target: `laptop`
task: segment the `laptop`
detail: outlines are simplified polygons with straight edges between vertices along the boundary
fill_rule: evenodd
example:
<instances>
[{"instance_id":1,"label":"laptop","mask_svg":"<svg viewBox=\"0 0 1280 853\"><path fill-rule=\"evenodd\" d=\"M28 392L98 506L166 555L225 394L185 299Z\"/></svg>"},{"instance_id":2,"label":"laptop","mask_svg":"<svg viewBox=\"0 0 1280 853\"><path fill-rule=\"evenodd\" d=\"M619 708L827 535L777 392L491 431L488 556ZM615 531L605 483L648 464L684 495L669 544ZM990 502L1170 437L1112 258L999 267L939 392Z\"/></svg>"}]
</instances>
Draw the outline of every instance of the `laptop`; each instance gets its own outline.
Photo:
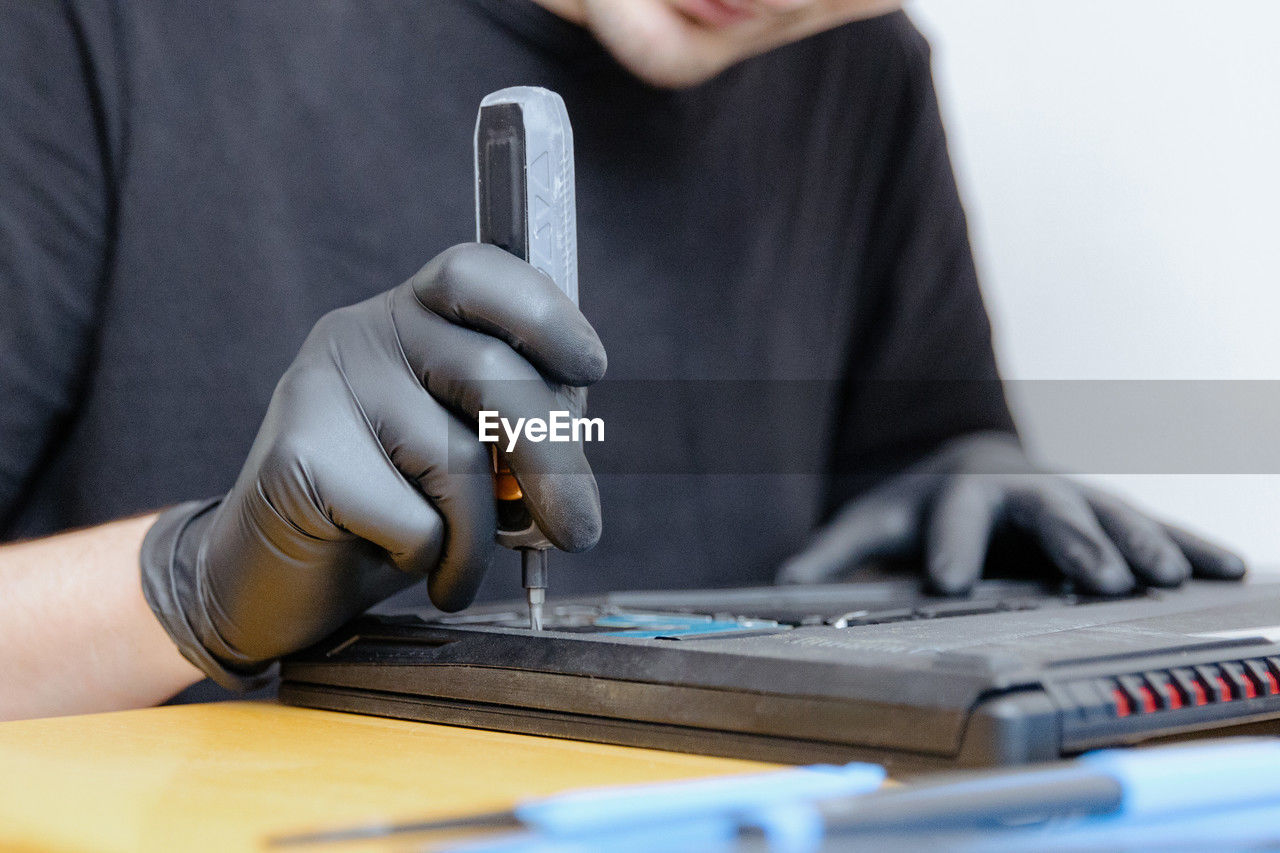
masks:
<instances>
[{"instance_id":1,"label":"laptop","mask_svg":"<svg viewBox=\"0 0 1280 853\"><path fill-rule=\"evenodd\" d=\"M530 631L523 603L477 607L459 614L407 610L362 617L282 665L281 700L301 706L609 743L787 763L875 761L899 775L942 769L1051 760L1096 748L1198 735L1280 729L1280 584L1193 582L1174 590L1147 590L1120 598L1099 598L1025 581L983 581L968 598L932 598L910 577L832 585L622 593L549 601L544 631Z\"/></svg>"}]
</instances>

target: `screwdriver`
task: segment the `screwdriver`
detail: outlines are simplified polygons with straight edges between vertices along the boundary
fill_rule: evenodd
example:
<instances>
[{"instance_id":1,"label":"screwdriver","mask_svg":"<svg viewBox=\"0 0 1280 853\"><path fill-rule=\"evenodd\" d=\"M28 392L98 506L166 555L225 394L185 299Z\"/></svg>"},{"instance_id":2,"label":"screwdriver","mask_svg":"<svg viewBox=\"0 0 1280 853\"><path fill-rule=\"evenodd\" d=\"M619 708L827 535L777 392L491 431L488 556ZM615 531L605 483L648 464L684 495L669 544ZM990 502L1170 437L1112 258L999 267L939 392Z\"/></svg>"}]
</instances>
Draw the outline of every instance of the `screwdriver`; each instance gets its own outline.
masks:
<instances>
[{"instance_id":1,"label":"screwdriver","mask_svg":"<svg viewBox=\"0 0 1280 853\"><path fill-rule=\"evenodd\" d=\"M957 833L967 849L1157 849L1156 837L1186 849L1260 849L1276 841L1275 821L1280 795L1280 739L1272 737L1231 737L1143 748L1115 748L1090 752L1073 759L1023 767L956 772L900 786L881 787L885 772L877 765L815 766L748 775L652 785L581 790L520 803L510 810L435 821L372 825L273 839L275 844L319 843L414 832L525 829L525 833L500 835L465 848L476 853L559 850L649 850L762 849L791 851L905 849L931 849L946 832Z\"/></svg>"},{"instance_id":2,"label":"screwdriver","mask_svg":"<svg viewBox=\"0 0 1280 853\"><path fill-rule=\"evenodd\" d=\"M279 836L269 841L272 847L343 842L402 834L473 830L496 831L530 829L565 842L577 837L597 838L597 833L619 833L653 824L677 833L684 822L713 820L733 831L741 814L787 806L800 807L815 801L860 795L880 788L886 773L878 764L853 763L842 766L815 765L756 773L667 782L582 789L524 801L509 810L437 820L369 824L339 829Z\"/></svg>"},{"instance_id":3,"label":"screwdriver","mask_svg":"<svg viewBox=\"0 0 1280 853\"><path fill-rule=\"evenodd\" d=\"M502 89L482 99L476 123L474 147L477 241L502 247L549 276L574 304L578 304L576 219L572 130L562 98L548 89L521 86ZM531 630L541 630L548 575L547 554L551 546L528 511L519 482L499 454L496 445L492 448L497 521L496 542L520 553Z\"/></svg>"}]
</instances>

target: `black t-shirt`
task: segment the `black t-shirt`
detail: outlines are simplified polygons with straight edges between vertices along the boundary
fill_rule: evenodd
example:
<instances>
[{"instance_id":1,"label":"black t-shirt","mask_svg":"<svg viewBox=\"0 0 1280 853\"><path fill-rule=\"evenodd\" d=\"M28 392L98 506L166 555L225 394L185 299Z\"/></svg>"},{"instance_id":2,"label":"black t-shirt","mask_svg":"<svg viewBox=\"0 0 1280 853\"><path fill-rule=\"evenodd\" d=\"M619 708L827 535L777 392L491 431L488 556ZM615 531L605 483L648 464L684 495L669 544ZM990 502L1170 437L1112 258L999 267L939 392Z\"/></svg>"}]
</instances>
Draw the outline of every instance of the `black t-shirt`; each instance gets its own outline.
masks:
<instances>
[{"instance_id":1,"label":"black t-shirt","mask_svg":"<svg viewBox=\"0 0 1280 853\"><path fill-rule=\"evenodd\" d=\"M609 379L590 398L606 410L606 442L587 448L600 473L606 532L595 552L552 559L552 591L765 582L822 518L876 474L901 467L952 435L975 429L1012 429L996 377L990 337L931 82L927 45L902 13L854 23L741 63L703 86L684 91L654 90L625 73L589 35L525 0L232 0L206 4L0 1L0 539L44 534L223 492L232 484L278 378L319 315L397 285L442 248L474 237L471 133L483 95L509 85L543 85L562 94L574 125L577 159L581 304L609 351ZM513 594L517 563L509 554L497 560L484 594Z\"/></svg>"}]
</instances>

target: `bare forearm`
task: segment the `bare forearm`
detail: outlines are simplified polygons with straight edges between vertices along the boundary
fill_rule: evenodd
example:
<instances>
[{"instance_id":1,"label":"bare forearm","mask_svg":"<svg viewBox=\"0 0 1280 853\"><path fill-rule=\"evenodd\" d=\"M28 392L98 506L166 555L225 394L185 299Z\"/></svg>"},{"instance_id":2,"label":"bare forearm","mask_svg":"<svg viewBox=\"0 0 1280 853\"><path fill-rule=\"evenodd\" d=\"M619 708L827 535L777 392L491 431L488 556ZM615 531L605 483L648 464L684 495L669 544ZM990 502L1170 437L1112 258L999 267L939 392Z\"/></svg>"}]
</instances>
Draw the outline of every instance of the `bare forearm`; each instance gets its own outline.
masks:
<instances>
[{"instance_id":1,"label":"bare forearm","mask_svg":"<svg viewBox=\"0 0 1280 853\"><path fill-rule=\"evenodd\" d=\"M141 590L138 565L139 546L154 517L149 515L28 542L0 546L0 699L0 720L124 709L158 704L203 676L182 657L148 607Z\"/></svg>"}]
</instances>

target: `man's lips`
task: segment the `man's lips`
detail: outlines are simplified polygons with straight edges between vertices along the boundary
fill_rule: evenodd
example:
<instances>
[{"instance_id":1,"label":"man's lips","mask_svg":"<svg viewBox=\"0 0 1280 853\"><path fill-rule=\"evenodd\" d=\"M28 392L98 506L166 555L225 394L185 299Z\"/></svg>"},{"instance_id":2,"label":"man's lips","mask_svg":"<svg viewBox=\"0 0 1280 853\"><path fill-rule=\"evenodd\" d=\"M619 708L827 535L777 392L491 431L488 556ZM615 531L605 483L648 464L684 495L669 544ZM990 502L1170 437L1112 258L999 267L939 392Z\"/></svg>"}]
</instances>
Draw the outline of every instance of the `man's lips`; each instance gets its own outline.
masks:
<instances>
[{"instance_id":1,"label":"man's lips","mask_svg":"<svg viewBox=\"0 0 1280 853\"><path fill-rule=\"evenodd\" d=\"M731 0L680 0L680 8L687 14L702 23L713 27L723 27L754 18L754 14Z\"/></svg>"}]
</instances>

